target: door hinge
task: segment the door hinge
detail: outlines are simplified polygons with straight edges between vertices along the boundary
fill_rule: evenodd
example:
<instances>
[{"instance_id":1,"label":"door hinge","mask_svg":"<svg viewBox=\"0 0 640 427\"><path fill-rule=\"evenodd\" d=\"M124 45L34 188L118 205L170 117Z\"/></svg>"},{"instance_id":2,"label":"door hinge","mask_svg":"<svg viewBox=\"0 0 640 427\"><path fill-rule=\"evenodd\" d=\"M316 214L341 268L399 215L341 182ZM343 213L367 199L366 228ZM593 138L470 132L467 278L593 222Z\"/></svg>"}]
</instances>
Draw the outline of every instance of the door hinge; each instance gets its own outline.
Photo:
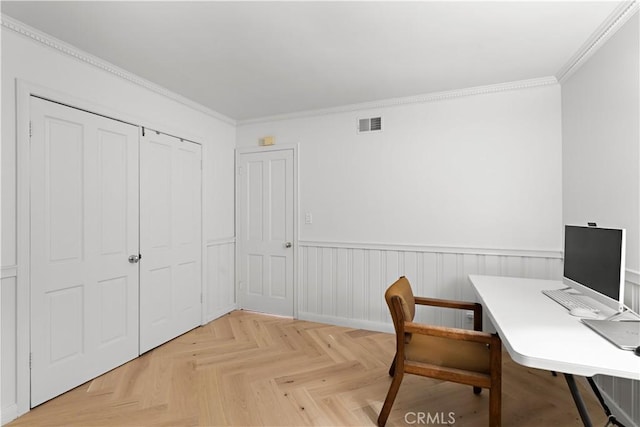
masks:
<instances>
[{"instance_id":1,"label":"door hinge","mask_svg":"<svg viewBox=\"0 0 640 427\"><path fill-rule=\"evenodd\" d=\"M29 354L29 367L31 370L32 366L32 358L33 354L31 351Z\"/></svg>"},{"instance_id":2,"label":"door hinge","mask_svg":"<svg viewBox=\"0 0 640 427\"><path fill-rule=\"evenodd\" d=\"M32 134L32 121L29 121L29 137L31 140Z\"/></svg>"}]
</instances>

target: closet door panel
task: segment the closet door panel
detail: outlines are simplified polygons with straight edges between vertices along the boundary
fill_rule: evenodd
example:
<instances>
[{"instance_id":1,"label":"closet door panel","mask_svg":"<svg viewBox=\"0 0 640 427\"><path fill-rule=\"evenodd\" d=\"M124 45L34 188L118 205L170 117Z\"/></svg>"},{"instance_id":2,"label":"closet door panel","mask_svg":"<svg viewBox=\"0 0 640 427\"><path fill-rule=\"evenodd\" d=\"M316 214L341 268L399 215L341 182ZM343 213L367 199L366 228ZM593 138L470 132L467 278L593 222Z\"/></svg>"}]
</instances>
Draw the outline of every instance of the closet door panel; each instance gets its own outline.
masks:
<instances>
[{"instance_id":1,"label":"closet door panel","mask_svg":"<svg viewBox=\"0 0 640 427\"><path fill-rule=\"evenodd\" d=\"M202 234L201 215L201 149L199 145L154 132L148 132L141 141L141 252L140 351L145 352L199 325L201 320L201 273Z\"/></svg>"},{"instance_id":2,"label":"closet door panel","mask_svg":"<svg viewBox=\"0 0 640 427\"><path fill-rule=\"evenodd\" d=\"M31 295L31 402L34 406L87 381L137 356L138 348L138 266L128 262L128 254L138 254L138 128L130 125L34 97L30 103L32 130L30 151L31 163L30 199Z\"/></svg>"}]
</instances>

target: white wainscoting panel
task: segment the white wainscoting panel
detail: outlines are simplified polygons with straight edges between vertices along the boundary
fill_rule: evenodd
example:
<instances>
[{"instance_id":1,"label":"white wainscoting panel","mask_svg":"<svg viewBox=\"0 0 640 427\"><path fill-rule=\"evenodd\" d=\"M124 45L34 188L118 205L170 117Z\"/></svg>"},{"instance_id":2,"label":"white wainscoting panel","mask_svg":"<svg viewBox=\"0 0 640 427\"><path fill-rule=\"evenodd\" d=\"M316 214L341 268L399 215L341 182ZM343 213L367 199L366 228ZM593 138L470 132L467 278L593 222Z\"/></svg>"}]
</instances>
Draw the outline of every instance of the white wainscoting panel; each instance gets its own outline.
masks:
<instances>
[{"instance_id":1,"label":"white wainscoting panel","mask_svg":"<svg viewBox=\"0 0 640 427\"><path fill-rule=\"evenodd\" d=\"M17 396L17 378L16 374L17 368L16 352L17 346L17 317L16 306L17 300L16 275L15 268L7 269L3 268L0 283L1 301L2 305L0 313L1 315L0 324L2 328L0 332L1 338L0 348L2 352L0 356L0 377L1 381L0 388L1 404L0 411L1 415L0 424L4 424L14 419L18 416Z\"/></svg>"},{"instance_id":2,"label":"white wainscoting panel","mask_svg":"<svg viewBox=\"0 0 640 427\"><path fill-rule=\"evenodd\" d=\"M208 242L206 246L206 276L204 294L205 307L204 314L204 323L209 322L231 311L236 309L235 288L235 238Z\"/></svg>"},{"instance_id":3,"label":"white wainscoting panel","mask_svg":"<svg viewBox=\"0 0 640 427\"><path fill-rule=\"evenodd\" d=\"M421 247L397 245L359 244L324 242L299 242L300 256L297 312L299 318L356 327L390 331L391 321L383 296L387 287L400 276L404 275L410 280L416 295L451 299L477 300L468 280L468 274L481 274L549 279L561 278L562 261L559 252L482 250L478 249ZM419 311L416 318L421 321L450 326L466 327L470 322L461 311L431 308Z\"/></svg>"},{"instance_id":4,"label":"white wainscoting panel","mask_svg":"<svg viewBox=\"0 0 640 427\"><path fill-rule=\"evenodd\" d=\"M637 313L640 313L640 273L632 270L627 270L625 274L626 281L625 284L625 301L630 308Z\"/></svg>"}]
</instances>

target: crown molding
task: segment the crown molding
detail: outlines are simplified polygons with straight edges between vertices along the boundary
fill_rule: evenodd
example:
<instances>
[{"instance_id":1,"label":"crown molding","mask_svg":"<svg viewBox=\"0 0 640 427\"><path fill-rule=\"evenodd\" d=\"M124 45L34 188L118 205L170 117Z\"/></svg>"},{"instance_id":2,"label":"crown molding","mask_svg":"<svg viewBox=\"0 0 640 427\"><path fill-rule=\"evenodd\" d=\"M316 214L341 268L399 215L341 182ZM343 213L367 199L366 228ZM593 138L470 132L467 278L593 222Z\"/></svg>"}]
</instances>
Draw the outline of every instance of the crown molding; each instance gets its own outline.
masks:
<instances>
[{"instance_id":1,"label":"crown molding","mask_svg":"<svg viewBox=\"0 0 640 427\"><path fill-rule=\"evenodd\" d=\"M362 103L333 107L324 109L310 110L286 114L262 117L253 119L237 120L237 126L241 126L267 122L287 120L365 110L386 108L407 105L433 102L457 98L531 88L556 84L558 83L556 77L552 76L482 86L480 86L418 95L406 97L394 98Z\"/></svg>"},{"instance_id":2,"label":"crown molding","mask_svg":"<svg viewBox=\"0 0 640 427\"><path fill-rule=\"evenodd\" d=\"M563 83L587 61L590 57L638 11L639 5L637 0L621 2L618 6L603 23L587 40L562 68L557 72L556 77L559 82Z\"/></svg>"},{"instance_id":3,"label":"crown molding","mask_svg":"<svg viewBox=\"0 0 640 427\"><path fill-rule=\"evenodd\" d=\"M171 91L88 53L81 50L74 46L55 38L50 35L40 31L4 14L0 14L1 26L30 39L35 42L56 50L63 54L107 72L124 80L142 87L204 114L228 124L235 126L236 122L235 120Z\"/></svg>"}]
</instances>

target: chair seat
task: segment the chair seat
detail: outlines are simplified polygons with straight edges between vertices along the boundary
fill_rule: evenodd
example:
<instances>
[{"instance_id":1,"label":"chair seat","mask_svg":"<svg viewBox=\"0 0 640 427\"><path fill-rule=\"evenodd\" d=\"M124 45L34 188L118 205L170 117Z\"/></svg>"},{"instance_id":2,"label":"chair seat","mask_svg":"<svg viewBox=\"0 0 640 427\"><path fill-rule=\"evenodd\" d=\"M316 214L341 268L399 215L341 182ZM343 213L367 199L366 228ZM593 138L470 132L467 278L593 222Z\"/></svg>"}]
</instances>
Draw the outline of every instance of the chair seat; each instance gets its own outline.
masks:
<instances>
[{"instance_id":1,"label":"chair seat","mask_svg":"<svg viewBox=\"0 0 640 427\"><path fill-rule=\"evenodd\" d=\"M472 371L486 374L490 374L490 351L487 344L468 341L464 341L425 335L413 334L409 343L405 345L405 358L408 360L438 365L446 367Z\"/></svg>"}]
</instances>

